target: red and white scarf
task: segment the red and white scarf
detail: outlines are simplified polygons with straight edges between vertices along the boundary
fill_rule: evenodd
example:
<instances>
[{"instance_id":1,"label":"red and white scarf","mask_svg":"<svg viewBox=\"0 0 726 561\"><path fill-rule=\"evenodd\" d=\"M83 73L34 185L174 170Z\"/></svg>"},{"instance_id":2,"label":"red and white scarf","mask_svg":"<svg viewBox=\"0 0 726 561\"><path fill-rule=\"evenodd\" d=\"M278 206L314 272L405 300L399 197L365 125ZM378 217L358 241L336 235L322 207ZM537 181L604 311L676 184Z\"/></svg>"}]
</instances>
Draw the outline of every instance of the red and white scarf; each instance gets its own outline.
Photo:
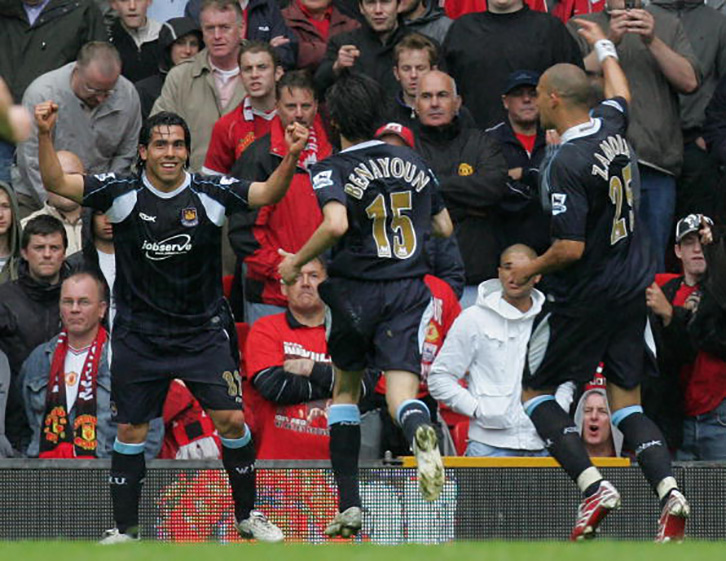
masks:
<instances>
[{"instance_id":1,"label":"red and white scarf","mask_svg":"<svg viewBox=\"0 0 726 561\"><path fill-rule=\"evenodd\" d=\"M108 337L103 327L99 327L98 333L90 347L80 375L78 395L75 402L76 412L73 427L69 426L70 412L66 402L65 361L69 348L67 331L63 330L58 337L56 348L52 360L46 396L46 405L41 429L40 458L97 458L97 374L103 347Z\"/></svg>"}]
</instances>

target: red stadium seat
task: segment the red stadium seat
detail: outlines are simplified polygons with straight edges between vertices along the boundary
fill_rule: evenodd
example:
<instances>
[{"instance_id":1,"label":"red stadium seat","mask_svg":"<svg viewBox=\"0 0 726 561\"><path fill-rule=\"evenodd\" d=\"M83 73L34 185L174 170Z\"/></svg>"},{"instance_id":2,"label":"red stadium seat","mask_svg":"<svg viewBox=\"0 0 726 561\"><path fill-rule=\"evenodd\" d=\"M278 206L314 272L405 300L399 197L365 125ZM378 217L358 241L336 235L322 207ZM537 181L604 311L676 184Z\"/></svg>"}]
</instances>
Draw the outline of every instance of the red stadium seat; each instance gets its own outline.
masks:
<instances>
[{"instance_id":1,"label":"red stadium seat","mask_svg":"<svg viewBox=\"0 0 726 561\"><path fill-rule=\"evenodd\" d=\"M469 420L467 417L466 420L457 422L450 431L458 456L464 456L466 450L467 444L469 425Z\"/></svg>"},{"instance_id":2,"label":"red stadium seat","mask_svg":"<svg viewBox=\"0 0 726 561\"><path fill-rule=\"evenodd\" d=\"M223 287L223 291L225 298L229 299L230 297L233 282L234 278L234 275L225 275L222 279Z\"/></svg>"}]
</instances>

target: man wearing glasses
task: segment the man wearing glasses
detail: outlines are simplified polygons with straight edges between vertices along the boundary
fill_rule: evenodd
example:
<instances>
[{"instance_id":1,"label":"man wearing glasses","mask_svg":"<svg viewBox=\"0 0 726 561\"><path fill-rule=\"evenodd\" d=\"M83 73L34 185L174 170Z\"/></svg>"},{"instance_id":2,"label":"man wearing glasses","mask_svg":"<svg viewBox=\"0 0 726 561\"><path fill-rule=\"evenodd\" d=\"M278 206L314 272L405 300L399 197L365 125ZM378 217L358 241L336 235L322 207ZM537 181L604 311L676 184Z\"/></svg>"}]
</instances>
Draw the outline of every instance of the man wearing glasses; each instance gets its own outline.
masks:
<instances>
[{"instance_id":1,"label":"man wearing glasses","mask_svg":"<svg viewBox=\"0 0 726 561\"><path fill-rule=\"evenodd\" d=\"M29 85L21 102L32 111L35 105L47 99L55 99L64 109L54 130L54 140L59 149L71 151L80 157L88 173L113 172L128 173L135 158L141 122L139 97L132 83L121 75L121 61L115 46L102 42L89 42L81 48L76 61L40 76ZM18 145L18 160L19 181L14 184L17 188L21 215L26 215L41 207L47 196L40 178L37 156L38 144L37 133L35 130L28 140Z\"/></svg>"}]
</instances>

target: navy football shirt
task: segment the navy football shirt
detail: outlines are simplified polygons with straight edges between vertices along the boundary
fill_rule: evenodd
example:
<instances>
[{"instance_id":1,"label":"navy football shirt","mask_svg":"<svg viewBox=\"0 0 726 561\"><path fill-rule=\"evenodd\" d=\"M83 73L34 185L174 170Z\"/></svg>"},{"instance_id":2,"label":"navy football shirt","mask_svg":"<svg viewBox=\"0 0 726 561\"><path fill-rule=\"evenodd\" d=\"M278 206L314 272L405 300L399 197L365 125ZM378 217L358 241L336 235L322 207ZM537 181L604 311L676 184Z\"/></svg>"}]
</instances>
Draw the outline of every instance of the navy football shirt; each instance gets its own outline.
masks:
<instances>
[{"instance_id":1,"label":"navy football shirt","mask_svg":"<svg viewBox=\"0 0 726 561\"><path fill-rule=\"evenodd\" d=\"M85 177L83 205L105 212L113 225L116 266L114 290L117 306L115 323L143 333L164 334L187 333L208 325L219 311L222 300L221 230L226 214L248 209L249 182L221 176L203 176L187 173L184 183L173 192L165 193L154 188L145 176L117 176L113 173Z\"/></svg>"},{"instance_id":2,"label":"navy football shirt","mask_svg":"<svg viewBox=\"0 0 726 561\"><path fill-rule=\"evenodd\" d=\"M312 166L310 173L314 190L322 209L329 201L337 201L346 206L349 228L333 249L329 270L330 275L365 280L391 280L424 276L428 271L424 251L424 241L431 231L431 218L444 208L433 172L418 154L407 148L388 145L380 141L370 141L356 145Z\"/></svg>"},{"instance_id":3,"label":"navy football shirt","mask_svg":"<svg viewBox=\"0 0 726 561\"><path fill-rule=\"evenodd\" d=\"M621 97L604 101L593 110L590 121L569 129L562 137L560 146L544 164L540 175L543 192L547 194L551 208L551 232L554 239L581 241L585 243L584 255L571 266L550 275L550 296L556 302L575 308L625 301L642 293L652 280L655 272L646 237L637 218L637 202L640 196L640 181L635 153L625 138L628 122L627 104Z\"/></svg>"}]
</instances>

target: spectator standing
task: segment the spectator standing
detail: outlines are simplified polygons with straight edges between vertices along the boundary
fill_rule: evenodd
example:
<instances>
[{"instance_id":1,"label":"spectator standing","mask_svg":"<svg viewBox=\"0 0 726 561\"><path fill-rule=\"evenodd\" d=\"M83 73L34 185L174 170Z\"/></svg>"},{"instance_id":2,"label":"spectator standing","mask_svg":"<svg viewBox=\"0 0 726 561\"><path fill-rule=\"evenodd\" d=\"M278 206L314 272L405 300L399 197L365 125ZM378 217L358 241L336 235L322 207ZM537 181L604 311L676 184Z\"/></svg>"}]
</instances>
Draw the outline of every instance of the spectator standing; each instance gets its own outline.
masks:
<instances>
[{"instance_id":1,"label":"spectator standing","mask_svg":"<svg viewBox=\"0 0 726 561\"><path fill-rule=\"evenodd\" d=\"M540 166L545 156L546 146L545 133L539 125L539 114L536 104L536 87L540 74L529 70L519 70L510 74L502 94L502 101L507 114L504 120L486 131L487 135L500 145L508 167L509 183L509 195L502 207L501 215L503 226L502 236L505 245L520 243L530 246L538 253L546 251L550 244L549 219L540 200L538 184Z\"/></svg>"},{"instance_id":2,"label":"spectator standing","mask_svg":"<svg viewBox=\"0 0 726 561\"><path fill-rule=\"evenodd\" d=\"M656 319L659 335L659 363L666 379L658 382L668 386L646 396L651 398L649 403L666 423L664 427L670 442L678 448L675 458L685 461L726 460L726 430L721 421L726 413L726 391L723 384L726 379L726 348L722 331L708 329L708 302L714 299L705 280L711 267L717 268L715 252L703 245L699 231L711 220L693 213L677 222L675 252L682 266L682 274L668 281L661 287L654 283L647 291L647 302Z\"/></svg>"},{"instance_id":3,"label":"spectator standing","mask_svg":"<svg viewBox=\"0 0 726 561\"><path fill-rule=\"evenodd\" d=\"M577 35L577 18L592 21L608 31L608 36L615 44L632 92L631 118L628 130L628 139L636 150L642 190L638 212L651 238L652 248L656 258L656 271L665 271L664 259L673 224L676 196L676 178L680 173L683 161L683 143L678 95L693 93L699 86L701 75L697 59L679 20L662 9L652 5L641 8L625 9L625 0L608 0L608 10L572 19L567 25L579 42L586 69L591 72L601 72L595 51L583 38Z\"/></svg>"},{"instance_id":4,"label":"spectator standing","mask_svg":"<svg viewBox=\"0 0 726 561\"><path fill-rule=\"evenodd\" d=\"M111 375L109 364L110 339L102 324L107 309L106 288L103 280L89 272L73 273L62 282L60 293L60 315L62 327L60 334L34 349L24 363L21 372L23 399L32 434L27 453L29 457L52 458L110 458L117 425L112 420L111 395ZM163 429L161 418L152 421L144 452L147 459L154 459L161 448Z\"/></svg>"},{"instance_id":5,"label":"spectator standing","mask_svg":"<svg viewBox=\"0 0 726 561\"><path fill-rule=\"evenodd\" d=\"M52 193L48 193L48 198L41 209L24 218L20 223L23 227L33 218L42 214L51 215L61 221L65 228L68 242L66 256L70 256L80 250L82 246L82 209L78 203ZM68 151L59 151L58 156L64 173L81 175L85 172L83 165L79 158L73 153Z\"/></svg>"},{"instance_id":6,"label":"spectator standing","mask_svg":"<svg viewBox=\"0 0 726 561\"><path fill-rule=\"evenodd\" d=\"M21 258L20 248L22 231L20 221L18 217L18 208L14 190L6 183L0 181L0 264L0 285L18 278L18 270Z\"/></svg>"},{"instance_id":7,"label":"spectator standing","mask_svg":"<svg viewBox=\"0 0 726 561\"><path fill-rule=\"evenodd\" d=\"M180 17L167 20L160 28L158 41L159 45L159 55L155 72L134 84L140 97L142 120L147 119L157 98L160 96L164 82L170 68L194 57L204 48L202 34L198 26L191 18Z\"/></svg>"},{"instance_id":8,"label":"spectator standing","mask_svg":"<svg viewBox=\"0 0 726 561\"><path fill-rule=\"evenodd\" d=\"M655 0L652 10L662 10L679 19L699 63L702 74L702 80L698 91L689 95L679 95L681 123L684 146L683 153L684 157L682 170L677 182L676 216L684 216L691 213L711 213L718 204L718 165L715 159L708 155L703 137L703 129L705 118L705 108L713 96L716 86L720 79L726 77L726 16L709 6L702 0L688 0L681 2L674 0Z\"/></svg>"},{"instance_id":9,"label":"spectator standing","mask_svg":"<svg viewBox=\"0 0 726 561\"><path fill-rule=\"evenodd\" d=\"M285 23L276 0L238 0L238 5L243 15L245 23L243 38L248 40L268 43L273 47L282 66L286 69L294 69L296 63L297 43L294 35ZM188 0L185 10L185 16L190 17L196 21L201 23L201 13L204 8L205 0Z\"/></svg>"},{"instance_id":10,"label":"spectator standing","mask_svg":"<svg viewBox=\"0 0 726 561\"><path fill-rule=\"evenodd\" d=\"M190 157L190 170L197 171L202 169L214 125L218 119L238 106L246 94L240 80L238 68L240 44L244 35L245 23L238 3L234 0L204 0L201 10L200 17L205 49L192 58L176 66L169 71L160 96L154 104L151 114L165 111L179 114L194 132L194 143Z\"/></svg>"},{"instance_id":11,"label":"spectator standing","mask_svg":"<svg viewBox=\"0 0 726 561\"><path fill-rule=\"evenodd\" d=\"M21 247L22 258L17 279L0 286L0 348L7 356L12 377L9 388L5 422L6 436L16 451L25 451L29 441L29 430L23 404L19 375L23 363L35 347L57 334L60 327L58 306L61 282L68 272L64 263L66 240L65 230L58 219L45 215L36 218L27 224L22 234Z\"/></svg>"},{"instance_id":12,"label":"spectator standing","mask_svg":"<svg viewBox=\"0 0 726 561\"><path fill-rule=\"evenodd\" d=\"M509 75L516 70L525 69L542 72L554 64L562 62L582 65L582 58L575 42L559 19L547 14L531 10L522 0L490 0L487 12L467 14L454 21L444 42L443 51L447 70L456 81L464 103L471 112L478 126L483 130L501 121L504 116L500 96Z\"/></svg>"},{"instance_id":13,"label":"spectator standing","mask_svg":"<svg viewBox=\"0 0 726 561\"><path fill-rule=\"evenodd\" d=\"M277 59L274 51L268 43L248 42L242 48L239 55L240 77L247 94L239 106L219 119L214 125L203 171L209 174L228 174L234 163L253 142L269 132L272 121L276 114L276 84L284 72Z\"/></svg>"},{"instance_id":14,"label":"spectator standing","mask_svg":"<svg viewBox=\"0 0 726 561\"><path fill-rule=\"evenodd\" d=\"M0 5L0 34L3 38L3 48L0 54L0 74L5 79L14 99L21 100L26 88L39 76L75 61L82 46L91 41L106 41L108 37L100 13L93 0L52 0L48 1L34 0L1 0Z\"/></svg>"},{"instance_id":15,"label":"spectator standing","mask_svg":"<svg viewBox=\"0 0 726 561\"><path fill-rule=\"evenodd\" d=\"M152 0L111 0L110 4L118 15L110 29L110 40L116 47L122 60L122 75L134 83L157 73L160 56L159 39L161 23L149 17L147 12Z\"/></svg>"},{"instance_id":16,"label":"spectator standing","mask_svg":"<svg viewBox=\"0 0 726 561\"><path fill-rule=\"evenodd\" d=\"M513 245L502 252L497 279L490 279L480 284L476 304L463 311L451 328L441 350L434 361L428 384L432 396L456 412L471 418L466 456L545 456L549 455L530 420L525 413L520 401L522 376L529 337L534 319L541 309L545 299L544 295L534 287L541 277L535 276L522 286L514 282L511 268L513 263L535 259L537 254L529 247L522 245ZM572 401L574 386L571 382L559 386L556 393L557 403L567 412ZM460 386L459 381L466 378L467 387Z\"/></svg>"},{"instance_id":17,"label":"spectator standing","mask_svg":"<svg viewBox=\"0 0 726 561\"><path fill-rule=\"evenodd\" d=\"M396 44L409 32L404 26L398 13L400 0L359 0L359 9L366 20L359 29L331 37L324 58L315 74L315 82L319 92L324 92L334 83L344 69L351 69L362 73L372 78L381 85L388 99L392 98L399 88L393 73L393 51Z\"/></svg>"},{"instance_id":18,"label":"spectator standing","mask_svg":"<svg viewBox=\"0 0 726 561\"><path fill-rule=\"evenodd\" d=\"M399 13L403 17L403 21L406 27L411 31L419 33L432 39L439 45L443 44L445 38L448 30L452 24L452 20L447 17L437 0L400 0L399 9Z\"/></svg>"},{"instance_id":19,"label":"spectator standing","mask_svg":"<svg viewBox=\"0 0 726 561\"><path fill-rule=\"evenodd\" d=\"M261 317L286 311L287 301L282 289L277 267L282 259L277 250L298 251L321 223L322 217L310 180L310 167L331 155L332 149L317 109L314 87L306 71L287 72L277 84L277 114L273 120L270 132L257 140L244 152L230 172L233 177L260 180L270 175L287 153L284 137L285 128L297 122L310 130L306 148L301 152L290 187L281 201L256 211L251 215L239 215L230 218L230 240L239 258L244 260L245 270L244 282L245 320L251 326Z\"/></svg>"},{"instance_id":20,"label":"spectator standing","mask_svg":"<svg viewBox=\"0 0 726 561\"><path fill-rule=\"evenodd\" d=\"M437 68L438 60L438 48L426 37L417 33L410 33L401 39L394 48L394 65L393 70L394 76L399 84L399 89L394 99L391 116L393 121L413 130L419 126L414 107L419 79L426 73Z\"/></svg>"},{"instance_id":21,"label":"spectator standing","mask_svg":"<svg viewBox=\"0 0 726 561\"><path fill-rule=\"evenodd\" d=\"M0 75L6 79L13 98L20 102L28 85L39 76L75 60L80 48L89 41L105 41L107 37L101 14L92 0L22 0L1 0L0 5L0 35L3 39L3 47L0 53ZM0 181L11 182L10 170L15 157L15 147L12 140L0 137Z\"/></svg>"},{"instance_id":22,"label":"spectator standing","mask_svg":"<svg viewBox=\"0 0 726 561\"><path fill-rule=\"evenodd\" d=\"M462 307L472 306L476 302L478 284L485 280L496 277L500 244L498 237L499 218L496 207L507 193L507 166L500 146L478 129L463 127L457 115L461 104L453 78L443 72L432 70L420 78L416 99L416 110L420 123L416 139L416 147L437 175L440 191L450 211L466 272L466 284L462 298Z\"/></svg>"},{"instance_id":23,"label":"spectator standing","mask_svg":"<svg viewBox=\"0 0 726 561\"><path fill-rule=\"evenodd\" d=\"M324 57L330 37L359 28L360 24L357 20L342 13L331 0L292 0L287 7L281 11L287 25L297 37L298 43L297 69L306 69L314 73Z\"/></svg>"},{"instance_id":24,"label":"spectator standing","mask_svg":"<svg viewBox=\"0 0 726 561\"><path fill-rule=\"evenodd\" d=\"M67 108L54 131L54 141L60 150L68 150L79 156L88 174L109 170L120 173L129 171L134 160L141 123L139 99L133 85L121 75L121 63L117 50L107 43L92 42L85 45L78 54L78 60L39 77L28 87L23 98L23 105L31 111L43 100L50 99ZM30 138L18 146L18 163L20 182L14 185L23 217L40 207L48 199L40 177L37 155L38 145L37 129Z\"/></svg>"}]
</instances>

